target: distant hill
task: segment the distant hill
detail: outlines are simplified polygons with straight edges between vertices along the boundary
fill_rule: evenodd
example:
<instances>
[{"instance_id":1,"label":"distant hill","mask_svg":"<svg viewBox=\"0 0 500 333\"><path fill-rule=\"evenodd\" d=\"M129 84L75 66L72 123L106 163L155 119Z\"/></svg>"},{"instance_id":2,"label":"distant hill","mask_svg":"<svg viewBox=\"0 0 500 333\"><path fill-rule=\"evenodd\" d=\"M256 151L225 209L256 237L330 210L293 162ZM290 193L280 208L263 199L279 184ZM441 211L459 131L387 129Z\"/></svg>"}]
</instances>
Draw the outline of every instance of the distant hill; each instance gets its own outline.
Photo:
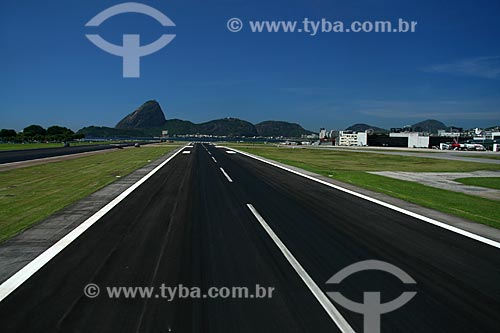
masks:
<instances>
[{"instance_id":1,"label":"distant hill","mask_svg":"<svg viewBox=\"0 0 500 333\"><path fill-rule=\"evenodd\" d=\"M121 129L126 129L149 128L160 127L164 125L166 119L162 109L158 102L154 100L151 100L146 102L133 112L128 115L121 120L114 128Z\"/></svg>"},{"instance_id":2,"label":"distant hill","mask_svg":"<svg viewBox=\"0 0 500 333\"><path fill-rule=\"evenodd\" d=\"M306 130L298 124L281 121L264 121L255 125L256 130L259 136L268 137L277 137L281 136L294 137L299 137L306 134L312 134L313 132Z\"/></svg>"},{"instance_id":3,"label":"distant hill","mask_svg":"<svg viewBox=\"0 0 500 333\"><path fill-rule=\"evenodd\" d=\"M164 123L163 128L164 129L168 129L169 133L169 135L173 135L192 134L196 133L196 127L197 125L189 121L182 120L178 119L169 119Z\"/></svg>"},{"instance_id":4,"label":"distant hill","mask_svg":"<svg viewBox=\"0 0 500 333\"><path fill-rule=\"evenodd\" d=\"M430 119L411 125L412 130L416 132L422 132L437 133L439 129L440 130L444 130L448 127L443 123L439 121L431 119Z\"/></svg>"},{"instance_id":5,"label":"distant hill","mask_svg":"<svg viewBox=\"0 0 500 333\"><path fill-rule=\"evenodd\" d=\"M387 133L388 131L384 129L366 124L362 123L358 123L350 126L345 130L350 130L358 132L363 132L369 129L371 129L375 132L373 133Z\"/></svg>"},{"instance_id":6,"label":"distant hill","mask_svg":"<svg viewBox=\"0 0 500 333\"><path fill-rule=\"evenodd\" d=\"M82 134L86 137L142 137L149 136L141 130L137 129L119 129L107 127L93 126L89 126L81 129L77 131L77 134Z\"/></svg>"},{"instance_id":7,"label":"distant hill","mask_svg":"<svg viewBox=\"0 0 500 333\"><path fill-rule=\"evenodd\" d=\"M92 126L82 128L76 133L83 134L87 137L129 137L160 136L162 130L168 130L169 135L191 135L195 134L219 136L238 137L269 136L299 137L303 134L310 134L311 132L304 129L298 124L281 121L266 121L255 125L247 121L235 118L227 118L219 119L197 124L188 121L177 119L166 120L163 110L157 101L151 100L143 104L137 109L119 121L115 128Z\"/></svg>"},{"instance_id":8,"label":"distant hill","mask_svg":"<svg viewBox=\"0 0 500 333\"><path fill-rule=\"evenodd\" d=\"M219 136L257 136L257 132L254 125L249 122L235 118L224 118L222 119L214 120L204 123L198 124L196 130L198 134L207 134Z\"/></svg>"}]
</instances>

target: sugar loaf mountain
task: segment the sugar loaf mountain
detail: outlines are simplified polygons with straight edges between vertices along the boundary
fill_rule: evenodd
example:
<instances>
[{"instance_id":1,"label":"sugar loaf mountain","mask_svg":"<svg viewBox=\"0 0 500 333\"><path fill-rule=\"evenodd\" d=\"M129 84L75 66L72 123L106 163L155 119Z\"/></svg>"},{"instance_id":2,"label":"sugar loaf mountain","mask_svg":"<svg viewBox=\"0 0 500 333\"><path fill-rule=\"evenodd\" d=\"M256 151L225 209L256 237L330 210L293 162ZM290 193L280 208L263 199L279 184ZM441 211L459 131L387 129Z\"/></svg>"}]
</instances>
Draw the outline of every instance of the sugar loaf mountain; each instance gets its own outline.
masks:
<instances>
[{"instance_id":1,"label":"sugar loaf mountain","mask_svg":"<svg viewBox=\"0 0 500 333\"><path fill-rule=\"evenodd\" d=\"M151 100L146 102L137 109L119 121L114 128L109 127L91 126L80 129L78 133L83 134L87 137L144 137L159 136L163 130L168 130L168 135L176 135L180 136L197 134L204 135L236 137L252 137L256 136L267 137L299 137L305 134L312 134L313 132L306 130L298 124L281 121L265 121L257 124L253 124L247 121L235 118L227 118L219 119L197 124L189 121L177 119L166 119L164 112L158 102L154 100Z\"/></svg>"}]
</instances>

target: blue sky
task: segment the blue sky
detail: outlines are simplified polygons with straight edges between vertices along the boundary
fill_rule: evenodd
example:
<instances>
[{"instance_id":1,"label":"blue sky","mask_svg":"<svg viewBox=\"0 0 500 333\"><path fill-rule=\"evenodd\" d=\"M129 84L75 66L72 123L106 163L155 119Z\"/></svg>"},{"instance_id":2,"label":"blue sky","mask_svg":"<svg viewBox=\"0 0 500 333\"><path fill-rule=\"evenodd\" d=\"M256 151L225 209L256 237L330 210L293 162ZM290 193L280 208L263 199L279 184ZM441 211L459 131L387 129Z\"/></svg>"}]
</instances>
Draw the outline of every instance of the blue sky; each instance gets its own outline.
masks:
<instances>
[{"instance_id":1,"label":"blue sky","mask_svg":"<svg viewBox=\"0 0 500 333\"><path fill-rule=\"evenodd\" d=\"M500 2L487 0L463 1L381 1L371 0L349 1L316 0L274 1L211 1L193 0L141 1L165 13L177 26L165 27L146 15L128 13L110 18L99 27L85 27L86 23L99 12L122 1L27 1L3 0L0 4L0 128L20 129L32 123L48 126L56 124L76 129L90 125L114 126L120 119L148 99L158 99L167 117L201 122L222 117L238 117L255 123L265 120L283 120L297 122L314 131L320 127L339 129L361 122L387 128L401 126L429 118L439 119L449 125L465 127L500 125ZM356 20L413 20L418 22L416 33L320 33L313 37L303 33L251 33L248 20L301 20L305 17L314 20L341 20L347 23ZM87 33L96 33L113 44L120 44L124 33L141 35L141 44L151 43L165 33L176 34L176 38L162 50L141 59L141 78L122 78L122 59L102 51L85 38ZM244 22L243 30L235 34L227 30L226 21L236 16Z\"/></svg>"}]
</instances>

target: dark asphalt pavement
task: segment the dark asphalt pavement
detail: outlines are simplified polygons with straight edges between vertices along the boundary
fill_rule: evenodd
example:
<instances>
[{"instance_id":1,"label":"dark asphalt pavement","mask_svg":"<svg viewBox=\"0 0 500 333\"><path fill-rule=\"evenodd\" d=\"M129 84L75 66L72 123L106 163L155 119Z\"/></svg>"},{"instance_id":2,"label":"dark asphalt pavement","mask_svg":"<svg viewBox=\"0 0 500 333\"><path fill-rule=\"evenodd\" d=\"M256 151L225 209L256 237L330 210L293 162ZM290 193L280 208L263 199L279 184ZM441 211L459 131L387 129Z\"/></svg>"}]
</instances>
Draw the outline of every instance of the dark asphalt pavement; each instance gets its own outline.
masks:
<instances>
[{"instance_id":1,"label":"dark asphalt pavement","mask_svg":"<svg viewBox=\"0 0 500 333\"><path fill-rule=\"evenodd\" d=\"M119 144L104 144L88 145L64 147L31 149L19 150L0 151L0 164L32 160L37 159L75 154L89 152L112 149L122 148L135 145L133 143L123 143Z\"/></svg>"},{"instance_id":2,"label":"dark asphalt pavement","mask_svg":"<svg viewBox=\"0 0 500 333\"><path fill-rule=\"evenodd\" d=\"M408 216L238 154L228 154L225 148L196 144L189 154L179 154L0 303L0 326L2 332L51 332L55 331L116 332L335 332L339 330L246 205L251 203L323 292L336 291L357 302L362 302L364 291L381 291L383 302L391 301L405 291L417 291L416 296L404 306L381 317L381 332L500 332L500 250ZM176 299L169 301L160 298L110 299L105 292L105 286L159 286L163 283L168 286L180 285L199 288L245 286L253 290L255 285L275 288L272 298L252 299ZM337 286L325 284L330 277L348 265L367 259L381 260L400 267L416 281L416 285L405 285L389 274L377 271L358 272ZM333 303L357 332L363 332L363 316ZM83 290L89 282L101 287L101 294L95 298L85 297Z\"/></svg>"}]
</instances>

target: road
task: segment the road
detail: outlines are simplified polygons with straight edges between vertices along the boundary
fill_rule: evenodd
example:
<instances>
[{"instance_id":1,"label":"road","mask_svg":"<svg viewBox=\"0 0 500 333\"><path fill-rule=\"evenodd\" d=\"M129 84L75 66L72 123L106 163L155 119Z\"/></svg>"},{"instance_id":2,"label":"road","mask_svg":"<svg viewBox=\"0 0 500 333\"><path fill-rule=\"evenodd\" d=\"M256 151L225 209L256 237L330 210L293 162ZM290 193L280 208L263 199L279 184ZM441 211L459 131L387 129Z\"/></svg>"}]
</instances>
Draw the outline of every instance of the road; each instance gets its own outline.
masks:
<instances>
[{"instance_id":1,"label":"road","mask_svg":"<svg viewBox=\"0 0 500 333\"><path fill-rule=\"evenodd\" d=\"M3 332L94 331L117 332L336 332L340 330L324 307L278 246L275 237L282 243L311 280L324 292L339 291L348 298L361 303L364 291L381 291L383 302L391 301L405 291L417 291L416 296L404 306L381 317L381 332L498 332L500 325L500 250L496 248L277 168L238 153L227 153L227 149L197 144L174 158L128 196L0 303L0 324ZM211 287L247 286L251 289L256 285L275 288L271 298L235 299L203 299L177 298L171 301L159 298L110 299L104 291L107 286L159 286L163 283L169 286L195 286L206 290ZM405 285L389 274L377 271L360 272L344 280L339 286L325 284L330 277L348 265L367 259L381 260L399 267L416 281L416 285ZM355 331L363 332L363 316L332 303ZM101 294L95 298L85 297L83 290L89 282L101 286ZM275 238L263 227L262 221L268 225Z\"/></svg>"},{"instance_id":2,"label":"road","mask_svg":"<svg viewBox=\"0 0 500 333\"><path fill-rule=\"evenodd\" d=\"M336 146L304 146L304 148L321 149L327 149L343 151L358 152L391 155L437 159L441 159L457 161L490 164L500 164L500 159L486 158L486 156L498 156L498 153L484 152L451 151L445 150L442 151L438 150L432 150L431 152L427 152L420 150L414 152L402 150L403 151L388 151L378 148L371 149L350 147L340 148ZM477 157L481 154L484 157Z\"/></svg>"},{"instance_id":3,"label":"road","mask_svg":"<svg viewBox=\"0 0 500 333\"><path fill-rule=\"evenodd\" d=\"M119 144L104 144L88 145L76 146L53 148L44 148L32 149L18 150L0 151L0 164L18 162L38 159L52 157L68 155L112 149L122 148L134 145L134 143L123 143Z\"/></svg>"}]
</instances>

